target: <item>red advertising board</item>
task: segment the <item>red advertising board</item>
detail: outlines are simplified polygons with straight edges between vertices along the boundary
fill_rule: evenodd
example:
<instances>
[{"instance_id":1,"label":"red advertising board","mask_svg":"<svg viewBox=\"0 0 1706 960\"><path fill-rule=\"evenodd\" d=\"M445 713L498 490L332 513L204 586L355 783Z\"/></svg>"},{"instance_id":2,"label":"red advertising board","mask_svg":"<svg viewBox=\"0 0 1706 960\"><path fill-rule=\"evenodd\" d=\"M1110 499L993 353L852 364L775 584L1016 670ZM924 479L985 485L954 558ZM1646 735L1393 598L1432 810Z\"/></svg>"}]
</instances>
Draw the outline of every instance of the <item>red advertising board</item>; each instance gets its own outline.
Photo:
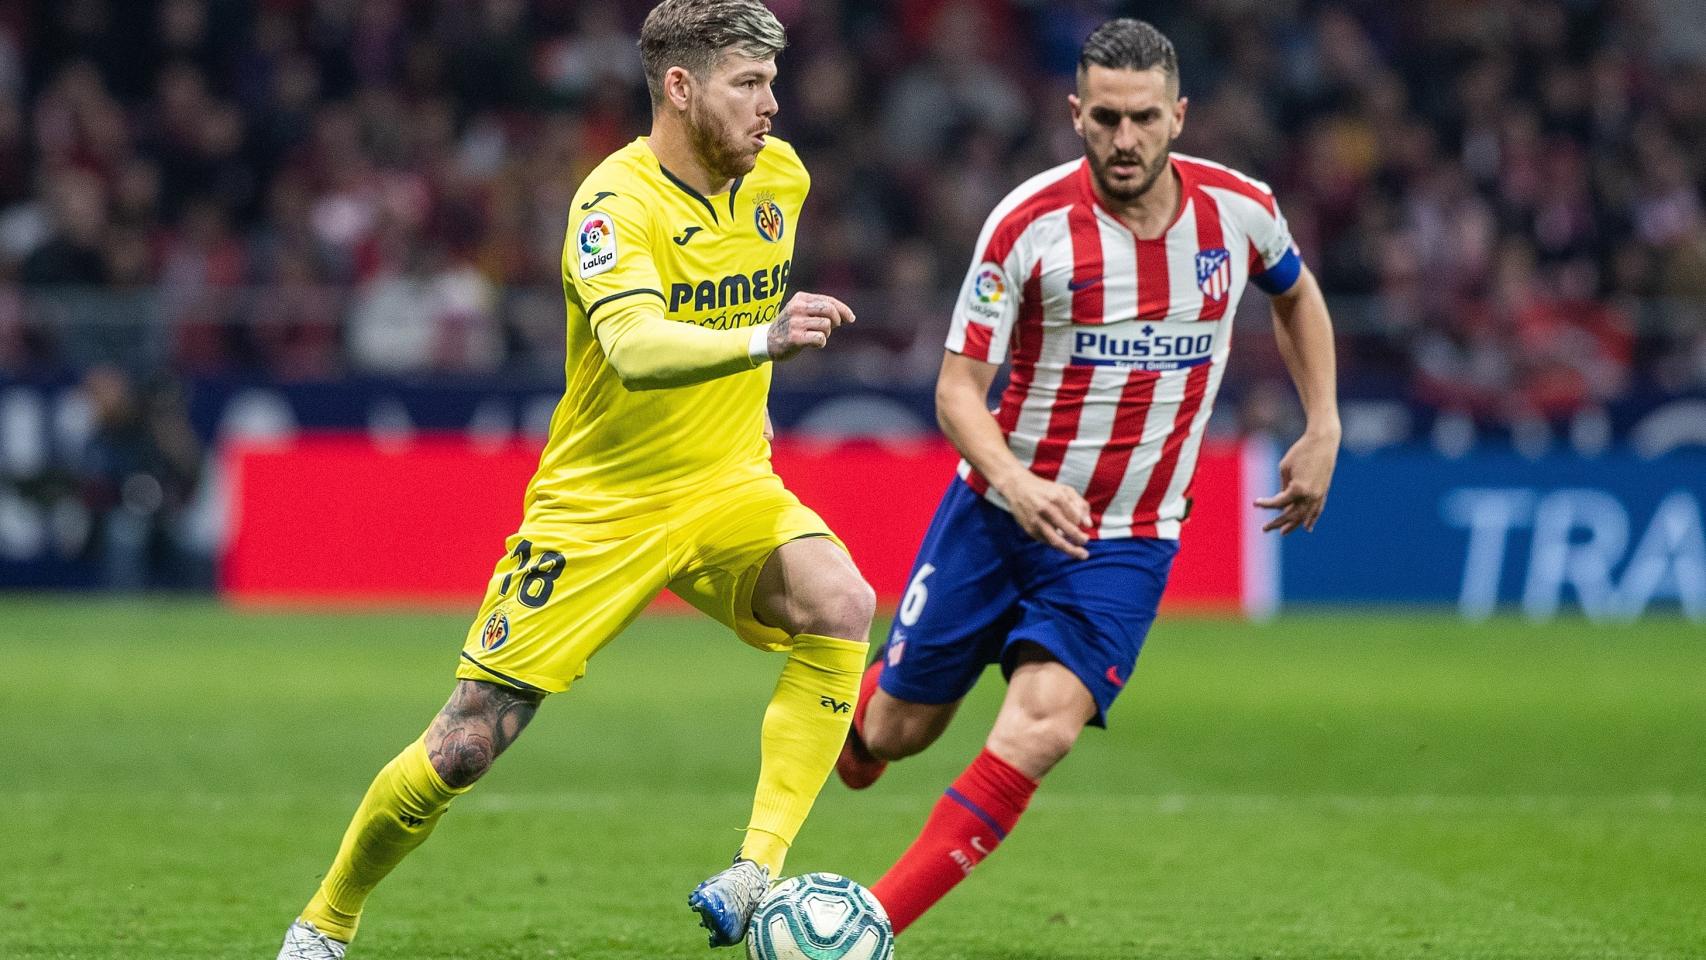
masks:
<instances>
[{"instance_id":1,"label":"red advertising board","mask_svg":"<svg viewBox=\"0 0 1706 960\"><path fill-rule=\"evenodd\" d=\"M220 565L222 591L237 602L435 603L473 607L520 518L523 490L537 463L537 447L519 444L490 447L459 436L426 437L388 445L360 435L308 435L281 444L229 446L225 462L233 493L230 537ZM861 570L888 604L898 599L937 500L952 476L958 458L944 441L897 445L860 442L827 446L783 437L774 445L774 466L803 501L817 510L848 545ZM1195 504L1167 595L1168 606L1233 611L1246 607L1250 577L1267 575L1246 554L1249 500L1257 494L1244 488L1246 454L1238 445L1210 443L1203 450L1192 493Z\"/></svg>"}]
</instances>

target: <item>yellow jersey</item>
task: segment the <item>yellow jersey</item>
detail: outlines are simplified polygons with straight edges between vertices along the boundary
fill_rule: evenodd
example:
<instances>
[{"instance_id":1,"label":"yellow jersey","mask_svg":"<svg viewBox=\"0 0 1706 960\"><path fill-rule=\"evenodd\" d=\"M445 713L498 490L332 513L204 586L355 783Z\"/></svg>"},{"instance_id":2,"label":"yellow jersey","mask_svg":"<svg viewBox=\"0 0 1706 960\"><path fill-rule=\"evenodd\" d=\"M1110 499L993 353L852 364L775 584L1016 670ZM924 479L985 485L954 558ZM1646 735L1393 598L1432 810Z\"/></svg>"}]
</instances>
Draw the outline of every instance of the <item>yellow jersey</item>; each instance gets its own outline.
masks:
<instances>
[{"instance_id":1,"label":"yellow jersey","mask_svg":"<svg viewBox=\"0 0 1706 960\"><path fill-rule=\"evenodd\" d=\"M554 413L538 470L527 489L524 524L609 519L657 510L694 491L769 471L769 446L762 435L771 371L768 362L702 383L651 390L629 390L612 367L595 332L601 320L635 308L654 308L669 320L722 330L767 324L776 318L789 280L795 233L810 180L792 146L770 137L752 170L720 195L704 196L665 169L642 136L609 156L588 175L572 201L562 266L567 312L566 388Z\"/></svg>"}]
</instances>

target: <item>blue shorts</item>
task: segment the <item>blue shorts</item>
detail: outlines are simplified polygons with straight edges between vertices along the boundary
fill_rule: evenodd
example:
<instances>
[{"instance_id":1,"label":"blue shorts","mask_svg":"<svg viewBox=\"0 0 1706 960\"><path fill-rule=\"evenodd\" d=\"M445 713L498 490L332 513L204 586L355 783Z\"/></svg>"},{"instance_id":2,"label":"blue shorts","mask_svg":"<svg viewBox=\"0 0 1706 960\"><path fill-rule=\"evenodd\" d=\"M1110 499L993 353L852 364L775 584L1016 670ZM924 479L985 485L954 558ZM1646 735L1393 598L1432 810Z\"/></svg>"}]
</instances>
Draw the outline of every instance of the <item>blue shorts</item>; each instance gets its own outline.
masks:
<instances>
[{"instance_id":1,"label":"blue shorts","mask_svg":"<svg viewBox=\"0 0 1706 960\"><path fill-rule=\"evenodd\" d=\"M1105 713L1128 680L1156 612L1178 545L1176 541L1145 538L1091 540L1088 559L1077 560L1028 536L1011 514L982 499L957 476L943 497L919 551L908 587L889 631L879 683L889 695L915 703L944 704L963 699L989 663L1001 663L1004 675L1011 676L1018 643L1036 643L1078 676L1095 700L1097 711L1090 723L1105 727Z\"/></svg>"}]
</instances>

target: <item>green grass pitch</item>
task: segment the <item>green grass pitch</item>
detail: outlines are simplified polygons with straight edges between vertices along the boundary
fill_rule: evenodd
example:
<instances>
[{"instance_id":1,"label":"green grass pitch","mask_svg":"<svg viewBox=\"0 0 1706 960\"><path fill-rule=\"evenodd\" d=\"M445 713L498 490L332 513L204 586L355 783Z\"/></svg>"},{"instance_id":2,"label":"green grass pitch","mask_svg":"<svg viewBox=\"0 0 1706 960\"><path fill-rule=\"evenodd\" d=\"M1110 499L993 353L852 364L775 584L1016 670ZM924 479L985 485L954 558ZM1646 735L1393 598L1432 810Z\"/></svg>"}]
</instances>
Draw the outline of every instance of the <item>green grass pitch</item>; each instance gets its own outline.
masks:
<instances>
[{"instance_id":1,"label":"green grass pitch","mask_svg":"<svg viewBox=\"0 0 1706 960\"><path fill-rule=\"evenodd\" d=\"M1004 848L898 943L900 957L997 959L1678 958L1706 956L1706 629L1677 621L1614 628L1505 621L1470 627L1442 617L1369 613L1286 617L1266 626L1174 619L1159 624L1108 732L1089 731ZM272 958L283 929L312 890L371 774L420 730L445 697L465 616L413 613L240 613L201 603L16 599L0 602L0 727L6 733L0 815L0 958ZM649 616L599 656L574 692L548 702L525 737L376 893L351 958L683 958L711 956L684 902L689 889L734 852L756 774L758 718L780 662L742 646L705 620ZM932 802L982 742L1002 685L991 675L943 741L858 795L831 781L792 854L789 871L834 870L871 882L910 841Z\"/></svg>"}]
</instances>

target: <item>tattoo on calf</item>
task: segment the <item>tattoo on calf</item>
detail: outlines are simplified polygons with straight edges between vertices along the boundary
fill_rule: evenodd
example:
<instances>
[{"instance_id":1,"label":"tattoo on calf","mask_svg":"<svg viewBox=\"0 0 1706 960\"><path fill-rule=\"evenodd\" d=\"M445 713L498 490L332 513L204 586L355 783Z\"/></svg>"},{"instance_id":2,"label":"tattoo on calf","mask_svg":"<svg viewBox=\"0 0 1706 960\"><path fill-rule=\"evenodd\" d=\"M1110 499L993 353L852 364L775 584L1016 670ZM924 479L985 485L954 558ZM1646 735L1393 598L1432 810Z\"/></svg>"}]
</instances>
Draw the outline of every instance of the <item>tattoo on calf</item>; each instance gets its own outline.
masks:
<instances>
[{"instance_id":1,"label":"tattoo on calf","mask_svg":"<svg viewBox=\"0 0 1706 960\"><path fill-rule=\"evenodd\" d=\"M531 720L543 698L543 694L515 689L475 680L459 680L449 700L434 719L426 735L426 744L433 767L450 787L462 787L473 783L488 770L495 759L514 742Z\"/></svg>"}]
</instances>

